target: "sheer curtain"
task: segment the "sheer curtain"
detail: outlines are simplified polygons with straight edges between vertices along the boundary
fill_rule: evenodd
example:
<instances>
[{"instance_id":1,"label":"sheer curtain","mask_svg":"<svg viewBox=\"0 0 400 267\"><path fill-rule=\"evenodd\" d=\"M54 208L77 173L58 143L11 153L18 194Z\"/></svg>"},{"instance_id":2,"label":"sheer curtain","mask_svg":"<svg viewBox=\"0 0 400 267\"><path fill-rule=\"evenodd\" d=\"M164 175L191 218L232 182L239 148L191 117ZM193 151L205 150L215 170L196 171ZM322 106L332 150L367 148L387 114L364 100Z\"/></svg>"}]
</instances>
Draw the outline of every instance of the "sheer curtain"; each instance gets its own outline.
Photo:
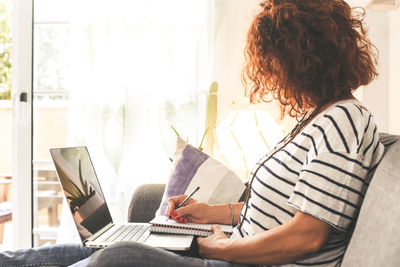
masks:
<instances>
[{"instance_id":1,"label":"sheer curtain","mask_svg":"<svg viewBox=\"0 0 400 267\"><path fill-rule=\"evenodd\" d=\"M70 60L67 82L70 94L68 145L87 145L115 222L124 221L127 215L127 209L131 195L137 186L144 183L166 183L171 165L169 158L173 155L176 137L170 126L174 126L182 137L197 147L205 130L205 108L208 88L214 80L219 84L218 99L218 123L221 124L230 111L249 106L247 99L243 97L243 91L240 81L245 35L251 19L257 10L259 0L113 0L72 0L70 7L70 46L67 52ZM68 210L64 208L61 220L58 242L72 242L71 235L63 235L65 227L74 228Z\"/></svg>"},{"instance_id":2,"label":"sheer curtain","mask_svg":"<svg viewBox=\"0 0 400 267\"><path fill-rule=\"evenodd\" d=\"M204 130L205 101L208 84L210 83L209 22L210 11L213 5L212 1L196 0L147 1L141 0L98 1L90 0L80 1L76 0L71 2L70 21L70 47L68 51L70 60L68 82L70 97L68 145L87 145L100 181L115 221L125 221L130 198L135 188L144 183L166 183L171 165L170 158L174 151L176 136L170 126L174 126L184 138L188 138L189 142L197 144ZM64 208L61 223L63 228L73 224ZM63 236L61 229L58 242L73 241L67 236Z\"/></svg>"}]
</instances>

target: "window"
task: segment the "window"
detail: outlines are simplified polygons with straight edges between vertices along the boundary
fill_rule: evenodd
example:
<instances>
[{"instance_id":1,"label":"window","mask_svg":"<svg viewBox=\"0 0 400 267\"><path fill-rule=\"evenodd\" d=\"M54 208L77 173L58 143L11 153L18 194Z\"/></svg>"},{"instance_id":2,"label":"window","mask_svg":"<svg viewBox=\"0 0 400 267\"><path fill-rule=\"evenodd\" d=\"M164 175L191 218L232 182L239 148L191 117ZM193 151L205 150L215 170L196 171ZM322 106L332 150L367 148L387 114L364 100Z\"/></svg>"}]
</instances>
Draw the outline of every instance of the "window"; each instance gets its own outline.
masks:
<instances>
[{"instance_id":1,"label":"window","mask_svg":"<svg viewBox=\"0 0 400 267\"><path fill-rule=\"evenodd\" d=\"M72 241L70 231L59 231L60 219L68 229L73 229L69 211L63 208L63 195L56 176L48 148L85 145L89 151L115 221L125 221L130 197L134 189L140 184L166 181L175 144L175 134L171 128L173 126L192 143L198 143L204 131L205 99L209 84L208 71L207 2L198 0L184 1L78 1L54 0L36 0L34 9L33 130L33 154L34 218L33 222L34 245L54 244L57 240ZM188 9L197 11L191 14L187 13Z\"/></svg>"},{"instance_id":2,"label":"window","mask_svg":"<svg viewBox=\"0 0 400 267\"><path fill-rule=\"evenodd\" d=\"M12 207L11 203L12 199L11 195L12 179L12 116L11 93L11 77L12 66L11 62L12 48L12 33L11 29L12 13L12 0L1 0L0 3L0 130L0 145L1 149L0 158L0 249L8 249L12 248L13 241L12 230Z\"/></svg>"}]
</instances>

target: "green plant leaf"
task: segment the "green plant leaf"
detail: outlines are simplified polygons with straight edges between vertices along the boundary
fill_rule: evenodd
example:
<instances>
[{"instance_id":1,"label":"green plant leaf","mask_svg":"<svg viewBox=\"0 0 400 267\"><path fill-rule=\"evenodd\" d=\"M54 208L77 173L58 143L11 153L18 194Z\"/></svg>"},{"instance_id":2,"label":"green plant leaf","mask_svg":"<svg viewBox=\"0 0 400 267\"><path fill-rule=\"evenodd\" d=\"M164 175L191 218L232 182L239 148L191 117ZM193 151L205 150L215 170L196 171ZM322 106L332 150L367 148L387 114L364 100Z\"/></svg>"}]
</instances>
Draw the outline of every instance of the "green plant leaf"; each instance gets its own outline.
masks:
<instances>
[{"instance_id":1,"label":"green plant leaf","mask_svg":"<svg viewBox=\"0 0 400 267\"><path fill-rule=\"evenodd\" d=\"M78 165L79 173L79 177L81 185L82 185L83 193L84 196L87 196L88 194L87 182L84 181L82 175L81 164L81 160L79 159Z\"/></svg>"},{"instance_id":2,"label":"green plant leaf","mask_svg":"<svg viewBox=\"0 0 400 267\"><path fill-rule=\"evenodd\" d=\"M72 196L75 196L75 193L72 192L66 188L64 188L65 191ZM70 196L66 197L69 198L70 198ZM72 181L69 182L74 183Z\"/></svg>"},{"instance_id":3,"label":"green plant leaf","mask_svg":"<svg viewBox=\"0 0 400 267\"><path fill-rule=\"evenodd\" d=\"M75 183L71 181L72 184L76 191L76 192L77 193L72 195L74 196L78 199L84 198L84 194L83 193L80 189Z\"/></svg>"},{"instance_id":4,"label":"green plant leaf","mask_svg":"<svg viewBox=\"0 0 400 267\"><path fill-rule=\"evenodd\" d=\"M177 136L178 137L180 137L179 133L177 131L174 127L174 126L171 125L171 127Z\"/></svg>"},{"instance_id":5,"label":"green plant leaf","mask_svg":"<svg viewBox=\"0 0 400 267\"><path fill-rule=\"evenodd\" d=\"M203 135L201 142L199 146L199 150L203 150L203 149L202 145L208 131L208 129L207 127Z\"/></svg>"},{"instance_id":6,"label":"green plant leaf","mask_svg":"<svg viewBox=\"0 0 400 267\"><path fill-rule=\"evenodd\" d=\"M76 192L73 192L69 190L65 189L71 196L75 198L79 198L83 196L83 194L79 188L72 180L68 178L69 181L75 189Z\"/></svg>"}]
</instances>

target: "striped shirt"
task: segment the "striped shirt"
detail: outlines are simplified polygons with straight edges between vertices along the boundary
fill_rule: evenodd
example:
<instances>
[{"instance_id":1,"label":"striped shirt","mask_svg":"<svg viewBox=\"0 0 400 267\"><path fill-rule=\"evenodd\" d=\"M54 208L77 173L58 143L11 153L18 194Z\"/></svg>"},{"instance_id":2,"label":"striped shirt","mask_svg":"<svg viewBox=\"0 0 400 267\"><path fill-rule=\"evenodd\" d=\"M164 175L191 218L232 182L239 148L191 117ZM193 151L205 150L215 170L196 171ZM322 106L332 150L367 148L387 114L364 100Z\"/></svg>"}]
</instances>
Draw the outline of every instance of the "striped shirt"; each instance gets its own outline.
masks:
<instances>
[{"instance_id":1,"label":"striped shirt","mask_svg":"<svg viewBox=\"0 0 400 267\"><path fill-rule=\"evenodd\" d=\"M234 228L234 238L250 236L263 232L290 221L298 210L311 215L329 224L333 227L332 233L325 244L319 252L311 254L301 260L281 266L339 266L344 253L352 226L356 218L374 170L383 154L384 147L379 141L378 131L372 115L354 98L337 102L319 114L289 143L275 154L271 159L264 163L268 155L261 159L253 171L262 164L256 174L252 185L248 211L241 229ZM241 217L245 214L242 208Z\"/></svg>"}]
</instances>

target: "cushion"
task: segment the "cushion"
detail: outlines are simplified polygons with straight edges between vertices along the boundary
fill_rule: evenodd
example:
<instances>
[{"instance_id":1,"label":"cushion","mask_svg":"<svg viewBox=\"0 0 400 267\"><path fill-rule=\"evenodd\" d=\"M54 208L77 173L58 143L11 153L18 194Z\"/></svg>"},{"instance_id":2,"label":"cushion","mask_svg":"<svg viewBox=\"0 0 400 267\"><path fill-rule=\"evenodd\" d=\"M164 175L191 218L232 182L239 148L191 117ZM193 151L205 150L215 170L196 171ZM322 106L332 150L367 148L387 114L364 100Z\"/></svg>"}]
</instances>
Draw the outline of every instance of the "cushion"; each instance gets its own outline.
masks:
<instances>
[{"instance_id":1,"label":"cushion","mask_svg":"<svg viewBox=\"0 0 400 267\"><path fill-rule=\"evenodd\" d=\"M400 174L398 161L400 157L400 136L386 135L381 134L381 142L386 146L385 153L374 175L370 184L361 208L354 232L346 252L341 267L361 266L365 267L386 266L400 266L400 244L399 240L400 234L400 211L398 204L400 201Z\"/></svg>"},{"instance_id":2,"label":"cushion","mask_svg":"<svg viewBox=\"0 0 400 267\"><path fill-rule=\"evenodd\" d=\"M132 196L128 211L128 222L133 222L146 223L150 221L154 218L154 215L159 208L165 189L166 184L144 184L137 188Z\"/></svg>"},{"instance_id":3,"label":"cushion","mask_svg":"<svg viewBox=\"0 0 400 267\"><path fill-rule=\"evenodd\" d=\"M164 215L168 204L168 198L178 195L184 194L188 194L199 185L200 188L193 197L197 200L205 202L209 204L220 204L237 202L240 198L245 190L245 186L243 182L236 174L221 163L200 150L185 142L182 138L177 137L176 150L173 159L173 165L169 179L162 200L160 207L156 215Z\"/></svg>"}]
</instances>

